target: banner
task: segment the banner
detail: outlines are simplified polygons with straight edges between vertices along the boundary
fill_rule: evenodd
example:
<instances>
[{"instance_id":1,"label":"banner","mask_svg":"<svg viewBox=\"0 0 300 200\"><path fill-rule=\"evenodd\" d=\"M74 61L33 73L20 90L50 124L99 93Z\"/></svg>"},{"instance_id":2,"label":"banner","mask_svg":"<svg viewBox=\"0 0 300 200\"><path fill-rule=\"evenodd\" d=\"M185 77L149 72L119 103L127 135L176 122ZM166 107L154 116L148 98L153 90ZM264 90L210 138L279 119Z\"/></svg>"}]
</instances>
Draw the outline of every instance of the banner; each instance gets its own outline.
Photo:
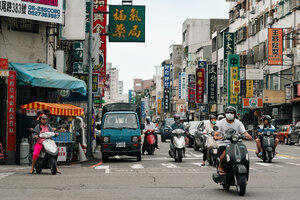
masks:
<instances>
[{"instance_id":1,"label":"banner","mask_svg":"<svg viewBox=\"0 0 300 200\"><path fill-rule=\"evenodd\" d=\"M205 82L205 68L197 68L196 71L196 98L195 102L199 104L203 104L204 102L204 98Z\"/></svg>"},{"instance_id":2,"label":"banner","mask_svg":"<svg viewBox=\"0 0 300 200\"><path fill-rule=\"evenodd\" d=\"M16 151L16 90L17 78L16 71L9 71L8 81L7 86L8 84L7 98L8 96L7 111L7 151Z\"/></svg>"},{"instance_id":3,"label":"banner","mask_svg":"<svg viewBox=\"0 0 300 200\"><path fill-rule=\"evenodd\" d=\"M58 23L62 24L63 22L63 0L55 0L51 1L47 0L0 0L0 16L4 16L9 17L26 19L40 21Z\"/></svg>"},{"instance_id":4,"label":"banner","mask_svg":"<svg viewBox=\"0 0 300 200\"><path fill-rule=\"evenodd\" d=\"M238 104L238 94L235 94L234 92L234 88L233 81L238 80L239 80L239 73L240 61L240 57L239 55L231 54L229 55L228 56L228 89L228 105L234 105Z\"/></svg>"},{"instance_id":5,"label":"banner","mask_svg":"<svg viewBox=\"0 0 300 200\"><path fill-rule=\"evenodd\" d=\"M189 74L188 77L188 109L191 110L195 110L196 108L196 101L195 97L196 95L196 88L195 90L196 84L196 78L195 74Z\"/></svg>"},{"instance_id":6,"label":"banner","mask_svg":"<svg viewBox=\"0 0 300 200\"><path fill-rule=\"evenodd\" d=\"M268 65L283 65L283 29L281 28L269 28L268 31Z\"/></svg>"},{"instance_id":7,"label":"banner","mask_svg":"<svg viewBox=\"0 0 300 200\"><path fill-rule=\"evenodd\" d=\"M170 88L170 78L171 66L170 64L166 64L165 66L164 64L164 88Z\"/></svg>"},{"instance_id":8,"label":"banner","mask_svg":"<svg viewBox=\"0 0 300 200\"><path fill-rule=\"evenodd\" d=\"M168 88L164 88L164 112L170 112L170 89Z\"/></svg>"},{"instance_id":9,"label":"banner","mask_svg":"<svg viewBox=\"0 0 300 200\"><path fill-rule=\"evenodd\" d=\"M109 41L112 42L145 42L145 6L120 6L112 5L110 6L109 7Z\"/></svg>"},{"instance_id":10,"label":"banner","mask_svg":"<svg viewBox=\"0 0 300 200\"><path fill-rule=\"evenodd\" d=\"M208 65L208 103L211 104L216 104L217 102L217 65Z\"/></svg>"},{"instance_id":11,"label":"banner","mask_svg":"<svg viewBox=\"0 0 300 200\"><path fill-rule=\"evenodd\" d=\"M253 80L246 80L246 97L248 98L252 98L253 96Z\"/></svg>"}]
</instances>

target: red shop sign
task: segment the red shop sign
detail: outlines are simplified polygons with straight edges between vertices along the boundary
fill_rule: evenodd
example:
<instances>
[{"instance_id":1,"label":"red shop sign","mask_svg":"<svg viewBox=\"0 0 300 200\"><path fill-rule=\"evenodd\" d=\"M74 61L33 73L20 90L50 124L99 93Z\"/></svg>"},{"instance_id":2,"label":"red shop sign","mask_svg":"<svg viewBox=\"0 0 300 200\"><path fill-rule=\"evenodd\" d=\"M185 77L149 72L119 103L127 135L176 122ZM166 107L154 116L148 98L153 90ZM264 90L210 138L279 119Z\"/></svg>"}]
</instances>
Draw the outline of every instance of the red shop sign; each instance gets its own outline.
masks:
<instances>
[{"instance_id":1,"label":"red shop sign","mask_svg":"<svg viewBox=\"0 0 300 200\"><path fill-rule=\"evenodd\" d=\"M204 103L204 97L205 81L205 68L197 68L196 71L196 103L200 104Z\"/></svg>"},{"instance_id":2,"label":"red shop sign","mask_svg":"<svg viewBox=\"0 0 300 200\"><path fill-rule=\"evenodd\" d=\"M8 68L8 61L9 60L0 58L0 69L2 69L7 70Z\"/></svg>"},{"instance_id":3,"label":"red shop sign","mask_svg":"<svg viewBox=\"0 0 300 200\"><path fill-rule=\"evenodd\" d=\"M16 71L9 71L8 84L8 92L7 99L8 97L7 112L7 151L15 151L16 149L16 79L17 79L16 75Z\"/></svg>"}]
</instances>

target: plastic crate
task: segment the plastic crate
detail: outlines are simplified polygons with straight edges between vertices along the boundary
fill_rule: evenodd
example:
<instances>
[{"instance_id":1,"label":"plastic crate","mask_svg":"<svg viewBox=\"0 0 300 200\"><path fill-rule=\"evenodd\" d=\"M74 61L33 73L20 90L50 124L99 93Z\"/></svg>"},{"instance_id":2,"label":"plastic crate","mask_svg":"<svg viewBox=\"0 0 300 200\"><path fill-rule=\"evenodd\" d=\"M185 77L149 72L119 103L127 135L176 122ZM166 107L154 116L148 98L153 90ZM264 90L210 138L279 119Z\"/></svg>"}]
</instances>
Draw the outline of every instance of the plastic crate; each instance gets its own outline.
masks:
<instances>
[{"instance_id":1,"label":"plastic crate","mask_svg":"<svg viewBox=\"0 0 300 200\"><path fill-rule=\"evenodd\" d=\"M60 134L58 136L53 138L54 141L57 142L72 142L72 133L70 132L56 132Z\"/></svg>"}]
</instances>

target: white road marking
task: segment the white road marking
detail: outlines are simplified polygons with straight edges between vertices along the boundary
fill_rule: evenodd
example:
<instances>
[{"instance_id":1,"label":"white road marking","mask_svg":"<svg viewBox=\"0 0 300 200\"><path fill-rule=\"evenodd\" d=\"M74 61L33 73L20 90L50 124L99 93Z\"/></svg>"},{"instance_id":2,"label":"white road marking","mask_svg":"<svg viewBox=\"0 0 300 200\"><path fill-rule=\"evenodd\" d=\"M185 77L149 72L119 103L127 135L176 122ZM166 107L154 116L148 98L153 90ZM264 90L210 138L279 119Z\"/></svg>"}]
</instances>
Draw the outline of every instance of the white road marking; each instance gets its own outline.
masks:
<instances>
[{"instance_id":1,"label":"white road marking","mask_svg":"<svg viewBox=\"0 0 300 200\"><path fill-rule=\"evenodd\" d=\"M171 163L161 163L162 166L169 168L179 168L179 167Z\"/></svg>"},{"instance_id":2,"label":"white road marking","mask_svg":"<svg viewBox=\"0 0 300 200\"><path fill-rule=\"evenodd\" d=\"M191 164L201 167L205 167L201 165L203 164L202 163L193 163Z\"/></svg>"},{"instance_id":3,"label":"white road marking","mask_svg":"<svg viewBox=\"0 0 300 200\"><path fill-rule=\"evenodd\" d=\"M139 164L133 164L135 165L130 165L131 168L136 169L144 169L143 165Z\"/></svg>"},{"instance_id":4,"label":"white road marking","mask_svg":"<svg viewBox=\"0 0 300 200\"><path fill-rule=\"evenodd\" d=\"M298 164L290 162L285 162L288 164L296 166L300 166L300 164Z\"/></svg>"},{"instance_id":5,"label":"white road marking","mask_svg":"<svg viewBox=\"0 0 300 200\"><path fill-rule=\"evenodd\" d=\"M188 158L192 157L192 155L186 153L185 156Z\"/></svg>"},{"instance_id":6,"label":"white road marking","mask_svg":"<svg viewBox=\"0 0 300 200\"><path fill-rule=\"evenodd\" d=\"M255 164L263 166L271 166L272 164L267 163L255 162Z\"/></svg>"},{"instance_id":7,"label":"white road marking","mask_svg":"<svg viewBox=\"0 0 300 200\"><path fill-rule=\"evenodd\" d=\"M15 174L13 173L0 173L0 180L5 178L5 177Z\"/></svg>"},{"instance_id":8,"label":"white road marking","mask_svg":"<svg viewBox=\"0 0 300 200\"><path fill-rule=\"evenodd\" d=\"M120 156L116 155L117 156L113 156L115 157L113 158L120 159Z\"/></svg>"},{"instance_id":9,"label":"white road marking","mask_svg":"<svg viewBox=\"0 0 300 200\"><path fill-rule=\"evenodd\" d=\"M98 170L104 169L105 171L105 173L110 173L110 170L108 165L102 165L104 166L100 165L102 166L98 166L94 168Z\"/></svg>"},{"instance_id":10,"label":"white road marking","mask_svg":"<svg viewBox=\"0 0 300 200\"><path fill-rule=\"evenodd\" d=\"M191 152L190 153L190 154L197 158L202 158L204 156L202 155L198 155Z\"/></svg>"}]
</instances>

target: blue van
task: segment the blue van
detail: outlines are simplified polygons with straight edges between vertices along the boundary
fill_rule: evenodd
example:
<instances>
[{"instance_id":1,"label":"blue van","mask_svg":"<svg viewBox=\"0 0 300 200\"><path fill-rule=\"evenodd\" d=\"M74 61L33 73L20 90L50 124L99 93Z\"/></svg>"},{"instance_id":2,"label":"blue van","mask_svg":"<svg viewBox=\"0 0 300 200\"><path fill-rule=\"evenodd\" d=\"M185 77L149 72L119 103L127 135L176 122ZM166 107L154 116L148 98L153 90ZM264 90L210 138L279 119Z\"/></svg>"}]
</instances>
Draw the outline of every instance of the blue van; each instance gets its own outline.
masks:
<instances>
[{"instance_id":1,"label":"blue van","mask_svg":"<svg viewBox=\"0 0 300 200\"><path fill-rule=\"evenodd\" d=\"M167 118L164 120L163 127L163 128L161 136L161 141L164 142L167 140L165 139L171 139L171 134L170 130L171 131L168 127L169 126L173 126L171 125L175 123L174 118Z\"/></svg>"},{"instance_id":2,"label":"blue van","mask_svg":"<svg viewBox=\"0 0 300 200\"><path fill-rule=\"evenodd\" d=\"M101 132L100 142L101 144L102 160L107 161L110 156L120 155L124 155L135 156L137 159L137 161L141 161L141 135L144 125L140 123L140 109L136 105L127 103L116 103L112 104L104 105L102 113Z\"/></svg>"}]
</instances>

